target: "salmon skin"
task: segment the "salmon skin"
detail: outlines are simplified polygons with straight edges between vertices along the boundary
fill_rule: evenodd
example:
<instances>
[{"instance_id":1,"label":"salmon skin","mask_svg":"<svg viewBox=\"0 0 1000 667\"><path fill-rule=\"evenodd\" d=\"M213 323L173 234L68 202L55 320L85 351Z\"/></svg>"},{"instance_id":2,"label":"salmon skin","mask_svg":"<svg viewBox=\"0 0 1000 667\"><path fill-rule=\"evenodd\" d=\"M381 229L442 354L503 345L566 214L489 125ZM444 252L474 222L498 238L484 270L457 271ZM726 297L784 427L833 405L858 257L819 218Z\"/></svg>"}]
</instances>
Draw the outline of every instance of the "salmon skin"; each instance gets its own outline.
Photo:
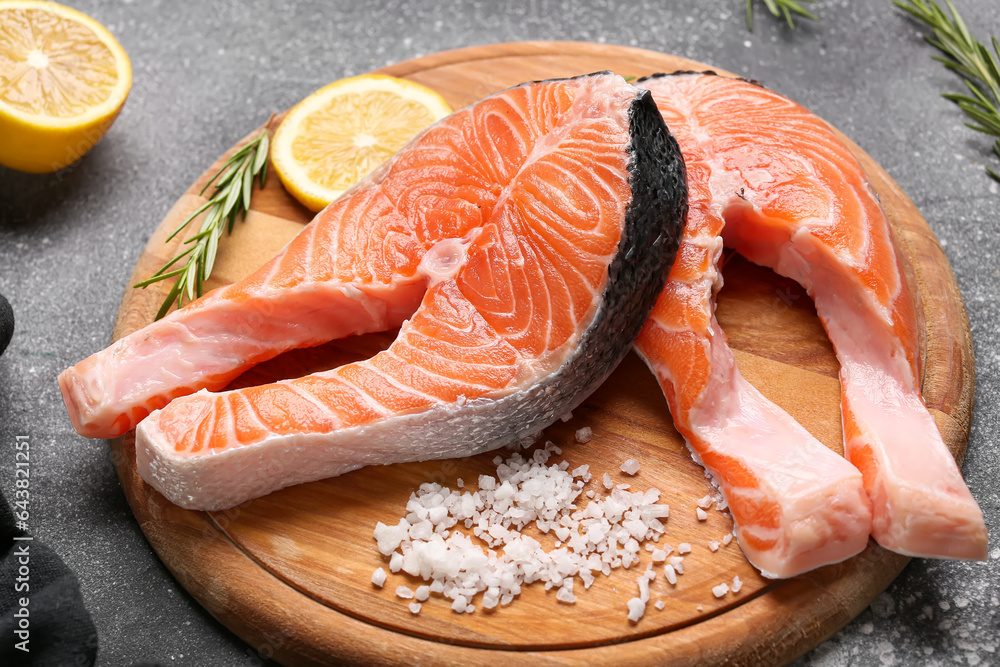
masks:
<instances>
[{"instance_id":1,"label":"salmon skin","mask_svg":"<svg viewBox=\"0 0 1000 667\"><path fill-rule=\"evenodd\" d=\"M636 84L650 90L681 146L688 167L691 210L688 232L667 286L636 346L658 375L679 430L728 497L744 550L756 565L771 556L793 573L800 570L781 555L782 539L788 540L786 503L796 504L802 521L817 521L816 548L830 552L813 562L833 561L863 545L860 532L865 519L855 477L833 462L801 428L797 453L792 420L762 399L741 377L712 312L710 283L717 270L719 238L751 261L799 282L812 298L842 367L840 372L845 456L860 473L871 507L871 534L881 546L906 555L944 558L985 559L988 539L984 519L921 397L916 316L910 291L894 247L889 224L869 180L855 157L822 120L795 103L756 84L703 72L653 76ZM684 349L697 350L697 362L683 357Z\"/></svg>"},{"instance_id":2,"label":"salmon skin","mask_svg":"<svg viewBox=\"0 0 1000 667\"><path fill-rule=\"evenodd\" d=\"M525 84L483 99L428 128L380 168L321 212L280 254L247 279L212 292L61 373L59 381L74 426L82 435L113 438L136 426L137 467L143 478L176 505L215 511L287 486L340 474L366 465L470 455L534 434L578 404L607 377L629 349L662 286L682 233L687 201L683 160L650 95L608 72ZM285 351L400 325L396 341L370 359L296 379L216 393L247 368Z\"/></svg>"}]
</instances>

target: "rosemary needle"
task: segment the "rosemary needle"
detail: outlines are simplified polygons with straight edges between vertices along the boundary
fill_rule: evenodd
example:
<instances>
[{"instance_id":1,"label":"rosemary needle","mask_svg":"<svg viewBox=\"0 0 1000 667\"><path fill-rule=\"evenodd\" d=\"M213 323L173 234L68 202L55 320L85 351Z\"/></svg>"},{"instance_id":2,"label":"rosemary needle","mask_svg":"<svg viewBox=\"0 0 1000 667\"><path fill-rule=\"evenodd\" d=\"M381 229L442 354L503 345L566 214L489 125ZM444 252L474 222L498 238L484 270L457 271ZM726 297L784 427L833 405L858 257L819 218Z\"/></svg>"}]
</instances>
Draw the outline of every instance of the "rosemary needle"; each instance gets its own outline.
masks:
<instances>
[{"instance_id":1,"label":"rosemary needle","mask_svg":"<svg viewBox=\"0 0 1000 667\"><path fill-rule=\"evenodd\" d=\"M794 29L794 25L792 15L795 14L813 20L818 20L818 18L803 7L800 2L814 2L816 0L803 0L799 1L795 0L763 0L766 7L773 16L778 17L783 15L790 29ZM749 31L753 31L753 0L746 0L747 26Z\"/></svg>"},{"instance_id":2,"label":"rosemary needle","mask_svg":"<svg viewBox=\"0 0 1000 667\"><path fill-rule=\"evenodd\" d=\"M950 0L945 0L948 13L933 1L917 0L904 1L894 0L894 5L929 27L932 33L924 38L944 55L933 58L963 77L971 95L944 93L943 97L956 103L973 122L965 123L972 129L996 137L1000 137L1000 47L996 37L991 37L993 52L977 40L971 33L961 15ZM986 170L992 178L1000 181L1000 174L987 166ZM994 141L993 151L1000 158L1000 138Z\"/></svg>"},{"instance_id":3,"label":"rosemary needle","mask_svg":"<svg viewBox=\"0 0 1000 667\"><path fill-rule=\"evenodd\" d=\"M244 217L249 209L253 182L259 173L260 188L265 184L269 139L268 130L264 129L260 135L235 152L201 190L202 195L213 183L215 190L211 198L187 217L167 238L166 242L172 240L200 214L207 211L198 232L183 243L188 247L164 265L151 277L134 285L135 288L144 288L154 283L178 277L156 315L157 320L163 317L175 302L179 308L185 299L191 301L202 295L204 281L211 275L223 230L231 233L238 216ZM183 259L183 267L171 269Z\"/></svg>"}]
</instances>

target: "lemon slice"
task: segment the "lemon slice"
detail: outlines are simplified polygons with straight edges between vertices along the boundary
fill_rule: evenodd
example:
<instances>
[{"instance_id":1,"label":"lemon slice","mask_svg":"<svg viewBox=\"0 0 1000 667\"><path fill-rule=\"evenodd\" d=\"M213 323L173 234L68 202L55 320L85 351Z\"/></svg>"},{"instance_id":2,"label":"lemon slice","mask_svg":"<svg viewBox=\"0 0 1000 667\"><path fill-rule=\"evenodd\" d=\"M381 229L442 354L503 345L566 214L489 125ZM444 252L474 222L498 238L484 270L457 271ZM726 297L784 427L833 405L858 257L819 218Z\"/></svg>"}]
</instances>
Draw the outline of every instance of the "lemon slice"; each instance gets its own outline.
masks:
<instances>
[{"instance_id":1,"label":"lemon slice","mask_svg":"<svg viewBox=\"0 0 1000 667\"><path fill-rule=\"evenodd\" d=\"M275 133L271 148L271 158L275 170L287 190L310 210L317 212L382 163L422 130L452 112L451 108L437 92L410 81L383 75L363 75L333 82L307 97L290 111Z\"/></svg>"},{"instance_id":2,"label":"lemon slice","mask_svg":"<svg viewBox=\"0 0 1000 667\"><path fill-rule=\"evenodd\" d=\"M0 164L23 171L42 173L55 171L76 161L105 135L124 103L132 83L131 66L126 53L112 35L100 24L84 14L55 3L32 0L4 0L0 5Z\"/></svg>"}]
</instances>

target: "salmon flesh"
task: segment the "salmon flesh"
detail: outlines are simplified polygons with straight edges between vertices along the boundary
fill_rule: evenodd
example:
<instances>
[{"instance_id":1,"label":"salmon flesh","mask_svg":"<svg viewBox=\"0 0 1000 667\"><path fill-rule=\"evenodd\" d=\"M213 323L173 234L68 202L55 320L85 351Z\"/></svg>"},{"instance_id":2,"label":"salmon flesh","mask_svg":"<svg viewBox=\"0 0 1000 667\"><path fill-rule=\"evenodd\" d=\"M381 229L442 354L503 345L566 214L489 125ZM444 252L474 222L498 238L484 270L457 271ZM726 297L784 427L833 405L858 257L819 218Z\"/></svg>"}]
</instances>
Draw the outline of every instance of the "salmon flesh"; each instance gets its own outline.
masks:
<instances>
[{"instance_id":1,"label":"salmon flesh","mask_svg":"<svg viewBox=\"0 0 1000 667\"><path fill-rule=\"evenodd\" d=\"M873 188L857 159L821 119L795 103L752 82L698 73L653 76L636 84L651 90L686 159L691 215L678 258L652 316L637 341L637 349L658 376L678 428L729 501L743 551L766 575L786 576L847 557L865 547L870 506L870 531L880 546L908 555L945 558L985 559L988 537L983 517L921 396L917 321L912 296L893 243L890 227ZM714 315L714 293L721 285L717 263L723 241L749 260L799 282L809 293L839 359L845 455L854 468L838 463L828 450L742 378Z\"/></svg>"}]
</instances>

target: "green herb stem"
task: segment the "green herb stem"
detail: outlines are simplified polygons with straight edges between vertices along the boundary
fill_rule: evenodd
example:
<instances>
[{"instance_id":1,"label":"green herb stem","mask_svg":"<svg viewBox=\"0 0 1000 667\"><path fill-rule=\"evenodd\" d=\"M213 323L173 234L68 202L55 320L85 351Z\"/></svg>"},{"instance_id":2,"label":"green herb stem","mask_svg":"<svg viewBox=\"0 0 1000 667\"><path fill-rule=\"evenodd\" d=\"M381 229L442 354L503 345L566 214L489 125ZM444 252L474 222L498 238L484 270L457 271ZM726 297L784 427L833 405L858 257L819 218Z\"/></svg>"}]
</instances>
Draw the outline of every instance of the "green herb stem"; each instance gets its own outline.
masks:
<instances>
[{"instance_id":1,"label":"green herb stem","mask_svg":"<svg viewBox=\"0 0 1000 667\"><path fill-rule=\"evenodd\" d=\"M165 240L169 242L185 229L201 214L206 214L197 232L183 242L188 247L171 259L149 278L135 284L134 288L145 288L154 283L178 277L156 315L157 320L163 317L175 302L179 308L185 300L191 301L203 294L203 284L211 275L217 254L219 242L224 230L231 233L238 218L244 218L250 206L252 185L258 174L260 187L264 187L269 146L269 134L265 128L260 135L235 152L201 190L200 195L214 184L214 192L210 198L182 221ZM173 266L186 257L184 266L171 270Z\"/></svg>"},{"instance_id":2,"label":"green herb stem","mask_svg":"<svg viewBox=\"0 0 1000 667\"><path fill-rule=\"evenodd\" d=\"M818 17L807 10L802 6L801 2L814 2L814 0L768 0L763 0L766 7L771 14L776 17L784 17L790 29L794 29L793 14L813 20L818 20ZM753 32L753 0L746 0L747 26L749 31Z\"/></svg>"}]
</instances>

